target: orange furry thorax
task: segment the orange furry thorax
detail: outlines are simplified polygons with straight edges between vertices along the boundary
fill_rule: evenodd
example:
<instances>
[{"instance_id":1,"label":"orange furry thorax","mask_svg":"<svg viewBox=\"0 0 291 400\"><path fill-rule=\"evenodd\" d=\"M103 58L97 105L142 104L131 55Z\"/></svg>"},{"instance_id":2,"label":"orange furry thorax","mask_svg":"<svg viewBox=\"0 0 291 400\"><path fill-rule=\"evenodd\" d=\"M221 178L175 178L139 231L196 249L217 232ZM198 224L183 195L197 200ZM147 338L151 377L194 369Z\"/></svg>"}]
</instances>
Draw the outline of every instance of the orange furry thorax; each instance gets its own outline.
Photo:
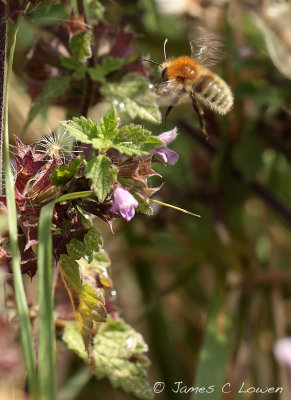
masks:
<instances>
[{"instance_id":1,"label":"orange furry thorax","mask_svg":"<svg viewBox=\"0 0 291 400\"><path fill-rule=\"evenodd\" d=\"M185 81L188 80L192 80L196 78L197 76L198 70L201 68L197 62L191 58L186 56L182 56L172 60L170 60L164 63L166 68L167 68L167 73L168 79L176 79Z\"/></svg>"}]
</instances>

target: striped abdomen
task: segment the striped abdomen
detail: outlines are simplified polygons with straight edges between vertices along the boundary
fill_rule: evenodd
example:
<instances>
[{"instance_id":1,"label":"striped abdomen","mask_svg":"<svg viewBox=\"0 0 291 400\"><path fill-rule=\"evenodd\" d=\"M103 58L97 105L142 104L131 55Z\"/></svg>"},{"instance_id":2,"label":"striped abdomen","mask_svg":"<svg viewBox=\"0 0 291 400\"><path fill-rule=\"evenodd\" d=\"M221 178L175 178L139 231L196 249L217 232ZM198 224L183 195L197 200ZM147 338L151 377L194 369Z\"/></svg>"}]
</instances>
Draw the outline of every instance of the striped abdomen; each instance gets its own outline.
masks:
<instances>
[{"instance_id":1,"label":"striped abdomen","mask_svg":"<svg viewBox=\"0 0 291 400\"><path fill-rule=\"evenodd\" d=\"M207 73L205 74L201 74L200 76L192 87L192 89L197 97L204 105L218 113L225 114L229 112L233 105L233 95L231 90L229 87L220 77L205 69Z\"/></svg>"}]
</instances>

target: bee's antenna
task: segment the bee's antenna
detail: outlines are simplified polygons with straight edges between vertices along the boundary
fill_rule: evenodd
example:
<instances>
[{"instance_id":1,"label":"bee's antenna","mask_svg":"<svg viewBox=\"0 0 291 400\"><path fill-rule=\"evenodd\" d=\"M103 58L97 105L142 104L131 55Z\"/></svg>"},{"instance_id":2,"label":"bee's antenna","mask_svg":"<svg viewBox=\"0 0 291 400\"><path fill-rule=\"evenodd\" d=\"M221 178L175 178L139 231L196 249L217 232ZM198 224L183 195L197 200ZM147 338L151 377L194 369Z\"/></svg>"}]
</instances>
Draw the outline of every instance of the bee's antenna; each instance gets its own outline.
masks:
<instances>
[{"instance_id":1,"label":"bee's antenna","mask_svg":"<svg viewBox=\"0 0 291 400\"><path fill-rule=\"evenodd\" d=\"M159 66L161 66L161 64L157 62L153 61L149 59L144 59L140 58L139 61L144 61L149 62L155 64Z\"/></svg>"},{"instance_id":2,"label":"bee's antenna","mask_svg":"<svg viewBox=\"0 0 291 400\"><path fill-rule=\"evenodd\" d=\"M165 60L167 60L166 51L166 44L168 40L168 38L166 38L164 42L164 56Z\"/></svg>"}]
</instances>

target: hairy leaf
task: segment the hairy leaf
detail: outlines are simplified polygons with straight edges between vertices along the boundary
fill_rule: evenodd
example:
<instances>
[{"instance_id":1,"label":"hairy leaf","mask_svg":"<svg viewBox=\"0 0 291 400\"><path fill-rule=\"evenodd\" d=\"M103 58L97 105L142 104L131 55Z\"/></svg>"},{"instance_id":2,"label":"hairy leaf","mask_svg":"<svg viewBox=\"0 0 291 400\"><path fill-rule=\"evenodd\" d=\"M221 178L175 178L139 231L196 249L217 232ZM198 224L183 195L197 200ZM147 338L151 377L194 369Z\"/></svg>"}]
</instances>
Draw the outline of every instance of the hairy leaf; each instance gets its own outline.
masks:
<instances>
[{"instance_id":1,"label":"hairy leaf","mask_svg":"<svg viewBox=\"0 0 291 400\"><path fill-rule=\"evenodd\" d=\"M87 143L91 143L94 148L105 152L111 148L115 148L122 153L132 155L147 154L153 149L163 145L163 142L149 132L140 125L130 124L118 129L119 122L116 115L115 107L113 105L109 110L101 119L100 124L94 124L91 119L79 118L74 118L70 121L65 121L61 123L69 133L76 139ZM91 179L96 175L97 169L96 162L89 161L88 167L90 171ZM95 170L91 173L92 167Z\"/></svg>"},{"instance_id":2,"label":"hairy leaf","mask_svg":"<svg viewBox=\"0 0 291 400\"><path fill-rule=\"evenodd\" d=\"M148 349L141 335L128 325L122 319L116 320L108 319L106 323L100 324L98 332L94 339L93 350L92 354L96 366L93 372L98 378L107 377L114 387L121 387L125 392L134 394L137 397L143 399L150 399L154 396L147 380L147 368L149 364L149 360L144 354ZM64 336L64 341L69 345L67 346L75 352L88 363L88 357L80 339L80 335L74 324L72 323L66 326Z\"/></svg>"},{"instance_id":3,"label":"hairy leaf","mask_svg":"<svg viewBox=\"0 0 291 400\"><path fill-rule=\"evenodd\" d=\"M88 32L81 32L74 35L71 40L69 46L71 50L74 57L78 60L83 63L86 62L87 59L91 57L91 38Z\"/></svg>"},{"instance_id":4,"label":"hairy leaf","mask_svg":"<svg viewBox=\"0 0 291 400\"><path fill-rule=\"evenodd\" d=\"M87 178L91 179L91 187L97 195L100 202L103 202L106 197L109 193L111 189L113 181L116 181L117 177L117 170L112 168L110 160L107 156L100 155L90 160L86 167L85 173Z\"/></svg>"},{"instance_id":5,"label":"hairy leaf","mask_svg":"<svg viewBox=\"0 0 291 400\"><path fill-rule=\"evenodd\" d=\"M117 131L118 131L119 120L117 119L115 106L114 108L113 105L109 110L101 119L99 124L98 125L98 136L107 139L111 139L115 136Z\"/></svg>"},{"instance_id":6,"label":"hairy leaf","mask_svg":"<svg viewBox=\"0 0 291 400\"><path fill-rule=\"evenodd\" d=\"M121 82L107 83L101 87L101 93L109 100L113 102L118 102L124 111L133 119L139 117L154 123L161 123L161 115L158 108L154 104L154 102L151 98L148 81L144 77L133 74L128 74L123 78Z\"/></svg>"},{"instance_id":7,"label":"hairy leaf","mask_svg":"<svg viewBox=\"0 0 291 400\"><path fill-rule=\"evenodd\" d=\"M58 265L65 283L73 305L78 323L79 328L87 350L88 350L93 326L93 321L98 322L102 322L106 320L106 314L104 294L103 289L97 287L98 272L94 270L96 278L95 281L91 279L93 266L90 266L91 261L98 255L102 242L99 231L92 227L84 237L84 243L76 239L72 239L67 247L68 255L65 254L61 255ZM80 267L81 263L82 269Z\"/></svg>"},{"instance_id":8,"label":"hairy leaf","mask_svg":"<svg viewBox=\"0 0 291 400\"><path fill-rule=\"evenodd\" d=\"M156 137L151 135L150 131L146 130L140 125L129 124L123 127L115 137L113 141L113 147L121 152L129 155L138 154L147 154L152 149L160 146L164 143Z\"/></svg>"},{"instance_id":9,"label":"hairy leaf","mask_svg":"<svg viewBox=\"0 0 291 400\"><path fill-rule=\"evenodd\" d=\"M77 140L81 141L84 143L92 143L92 139L98 137L97 132L97 125L89 118L87 119L83 117L78 118L74 117L72 120L64 121L61 122L61 124L66 130L68 132Z\"/></svg>"},{"instance_id":10,"label":"hairy leaf","mask_svg":"<svg viewBox=\"0 0 291 400\"><path fill-rule=\"evenodd\" d=\"M115 58L110 56L104 59L103 58L101 65L98 65L94 68L89 68L88 71L90 76L92 80L97 81L99 81L103 83L106 81L105 76L111 72L112 72L119 69L122 65L123 64L123 60L119 58Z\"/></svg>"},{"instance_id":11,"label":"hairy leaf","mask_svg":"<svg viewBox=\"0 0 291 400\"><path fill-rule=\"evenodd\" d=\"M87 68L87 64L85 63L80 63L79 61L72 57L69 57L61 56L61 63L64 68L74 71L73 76L76 80L81 79L85 76Z\"/></svg>"},{"instance_id":12,"label":"hairy leaf","mask_svg":"<svg viewBox=\"0 0 291 400\"><path fill-rule=\"evenodd\" d=\"M84 281L78 264L73 258L67 255L61 255L58 265L65 283L73 305L81 334L86 348L88 351L93 325L93 321L98 322L102 322L106 321L106 315L105 302L103 289L96 288L91 283Z\"/></svg>"},{"instance_id":13,"label":"hairy leaf","mask_svg":"<svg viewBox=\"0 0 291 400\"><path fill-rule=\"evenodd\" d=\"M58 168L54 169L52 174L50 177L51 181L54 186L63 186L69 182L76 174L82 162L82 158L78 157L79 158L75 158L71 161L69 166L63 165L62 165Z\"/></svg>"}]
</instances>

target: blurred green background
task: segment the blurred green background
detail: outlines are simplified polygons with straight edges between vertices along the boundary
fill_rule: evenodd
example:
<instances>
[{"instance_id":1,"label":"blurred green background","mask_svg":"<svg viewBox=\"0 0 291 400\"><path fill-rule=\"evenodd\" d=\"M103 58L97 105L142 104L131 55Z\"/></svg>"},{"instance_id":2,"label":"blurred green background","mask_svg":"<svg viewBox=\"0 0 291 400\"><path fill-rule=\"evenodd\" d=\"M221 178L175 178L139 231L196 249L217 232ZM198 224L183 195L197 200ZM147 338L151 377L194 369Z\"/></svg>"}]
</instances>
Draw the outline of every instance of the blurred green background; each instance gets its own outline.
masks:
<instances>
[{"instance_id":1,"label":"blurred green background","mask_svg":"<svg viewBox=\"0 0 291 400\"><path fill-rule=\"evenodd\" d=\"M163 61L163 41L168 37L167 54L171 57L190 54L188 35L192 25L199 25L219 32L223 37L226 57L214 71L230 85L234 94L234 108L227 116L221 117L206 110L205 117L210 138L207 142L200 132L197 117L190 104L175 107L168 119L168 129L178 128L179 136L170 146L181 155L174 167L158 166L158 171L164 178L157 183L166 182L156 198L201 215L199 219L159 206L151 218L140 213L129 223L115 222L113 235L102 223L96 222L103 232L105 247L112 260L111 272L117 296L116 303L122 317L143 335L149 346L150 367L149 378L152 384L158 381L166 382L165 390L154 398L163 400L190 399L193 394L173 393L174 382L182 381L185 386L221 385L213 394L197 395L194 399L289 399L286 373L273 358L273 346L277 339L291 333L290 264L291 187L290 182L291 134L291 48L290 3L266 1L225 1L125 0L102 2L107 23L128 28L136 34L135 45L142 55L158 62ZM60 5L51 7L46 14L41 6L31 15L31 21L24 24L17 46L10 110L14 110L10 118L11 133L17 134L24 122L29 105L21 78L21 60L41 32L46 18L69 18ZM88 379L87 374L73 397L79 400L128 399L134 398L113 387L105 380ZM81 362L66 350L65 345L60 344L57 355L59 386L81 369ZM48 112L46 122L35 121L27 131L28 142L63 118L63 112L55 107ZM243 382L248 387L284 387L284 394L237 394ZM136 120L157 135L165 128ZM220 390L223 382L231 383L232 393L223 395ZM154 65L150 77L153 83L161 80Z\"/></svg>"}]
</instances>

